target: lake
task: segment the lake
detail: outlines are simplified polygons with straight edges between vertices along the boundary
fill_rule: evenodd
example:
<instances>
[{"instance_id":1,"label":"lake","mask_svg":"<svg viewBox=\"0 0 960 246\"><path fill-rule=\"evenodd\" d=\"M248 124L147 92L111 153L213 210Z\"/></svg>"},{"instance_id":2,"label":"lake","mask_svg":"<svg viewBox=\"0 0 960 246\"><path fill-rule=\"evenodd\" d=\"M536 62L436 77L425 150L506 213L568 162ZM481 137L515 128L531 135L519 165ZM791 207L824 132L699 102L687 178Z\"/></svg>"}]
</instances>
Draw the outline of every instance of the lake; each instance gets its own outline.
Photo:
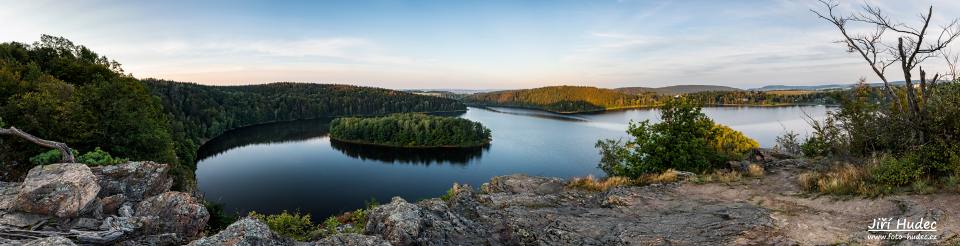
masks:
<instances>
[{"instance_id":1,"label":"lake","mask_svg":"<svg viewBox=\"0 0 960 246\"><path fill-rule=\"evenodd\" d=\"M455 182L477 187L494 176L521 173L546 176L567 177L592 175L604 176L597 166L600 157L594 145L599 138L626 138L625 131L630 120L658 119L658 110L636 109L585 114L563 115L534 110L507 108L470 108L458 117L480 122L492 130L493 140L489 146L465 149L401 149L360 145L331 141L327 135L327 119L309 120L252 126L230 131L204 144L199 150L196 176L200 190L208 201L222 203L228 211L244 214L248 212L275 213L286 210L312 213L314 220L321 220L330 215L359 208L372 199L387 203L395 195L411 201L441 196ZM822 120L830 109L822 106L799 106L795 107L710 107L702 110L717 122L743 132L766 148L774 146L776 137L788 129L804 135L811 130L806 121L811 118Z\"/></svg>"}]
</instances>

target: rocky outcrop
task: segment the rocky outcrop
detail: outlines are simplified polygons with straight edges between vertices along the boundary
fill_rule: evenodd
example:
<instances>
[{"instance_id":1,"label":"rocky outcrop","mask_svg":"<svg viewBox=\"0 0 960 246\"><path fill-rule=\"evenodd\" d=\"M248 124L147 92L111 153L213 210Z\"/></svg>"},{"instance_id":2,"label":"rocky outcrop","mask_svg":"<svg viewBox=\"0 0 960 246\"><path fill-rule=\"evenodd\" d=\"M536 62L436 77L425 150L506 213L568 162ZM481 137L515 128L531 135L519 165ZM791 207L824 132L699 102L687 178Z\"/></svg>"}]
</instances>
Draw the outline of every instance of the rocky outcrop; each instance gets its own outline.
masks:
<instances>
[{"instance_id":1,"label":"rocky outcrop","mask_svg":"<svg viewBox=\"0 0 960 246\"><path fill-rule=\"evenodd\" d=\"M390 246L391 244L380 237L360 234L352 233L344 233L331 236L317 241L312 243L308 243L307 245L314 245L318 246L335 245L364 246Z\"/></svg>"},{"instance_id":2,"label":"rocky outcrop","mask_svg":"<svg viewBox=\"0 0 960 246\"><path fill-rule=\"evenodd\" d=\"M194 241L189 244L191 246L215 246L224 245L247 246L280 246L293 245L296 243L293 240L279 236L270 230L268 226L259 220L249 217L238 220L217 234Z\"/></svg>"},{"instance_id":3,"label":"rocky outcrop","mask_svg":"<svg viewBox=\"0 0 960 246\"><path fill-rule=\"evenodd\" d=\"M38 239L23 244L23 246L71 246L75 245L73 242L66 238L58 236L50 237Z\"/></svg>"},{"instance_id":4,"label":"rocky outcrop","mask_svg":"<svg viewBox=\"0 0 960 246\"><path fill-rule=\"evenodd\" d=\"M166 165L149 162L132 162L117 165L90 168L82 164L57 164L35 167L29 173L23 183L0 183L0 245L21 245L32 243L39 245L67 245L63 240L82 245L181 245L202 236L202 230L209 219L209 215L202 203L187 193L169 191L172 181L167 173L169 169Z\"/></svg>"},{"instance_id":5,"label":"rocky outcrop","mask_svg":"<svg viewBox=\"0 0 960 246\"><path fill-rule=\"evenodd\" d=\"M371 211L365 234L377 235L395 245L484 245L495 244L553 245L700 244L725 244L746 240L743 236L771 229L772 221L766 209L746 203L733 203L707 199L687 199L671 192L679 185L662 185L642 187L618 187L605 192L596 192L566 189L564 181L553 178L533 177L522 175L496 177L482 187L483 192L477 193L469 187L459 187L456 195L448 201L432 199L412 204L398 198Z\"/></svg>"},{"instance_id":6,"label":"rocky outcrop","mask_svg":"<svg viewBox=\"0 0 960 246\"><path fill-rule=\"evenodd\" d=\"M29 171L16 197L14 206L16 210L41 215L49 215L59 217L78 217L83 209L89 208L100 189L95 177L86 165L73 163L71 164L57 164L37 166Z\"/></svg>"},{"instance_id":7,"label":"rocky outcrop","mask_svg":"<svg viewBox=\"0 0 960 246\"><path fill-rule=\"evenodd\" d=\"M138 204L135 210L135 217L151 218L151 222L156 221L156 223L150 223L157 232L174 233L187 239L196 239L204 228L210 216L203 205L198 202L195 198L186 193L180 192L166 192L159 195L151 197Z\"/></svg>"},{"instance_id":8,"label":"rocky outcrop","mask_svg":"<svg viewBox=\"0 0 960 246\"><path fill-rule=\"evenodd\" d=\"M105 197L113 195L123 195L124 198L134 201L140 201L148 197L158 195L169 190L172 187L173 181L172 177L168 174L169 169L168 165L151 162L129 162L120 164L90 168L96 176L101 189L99 197Z\"/></svg>"}]
</instances>

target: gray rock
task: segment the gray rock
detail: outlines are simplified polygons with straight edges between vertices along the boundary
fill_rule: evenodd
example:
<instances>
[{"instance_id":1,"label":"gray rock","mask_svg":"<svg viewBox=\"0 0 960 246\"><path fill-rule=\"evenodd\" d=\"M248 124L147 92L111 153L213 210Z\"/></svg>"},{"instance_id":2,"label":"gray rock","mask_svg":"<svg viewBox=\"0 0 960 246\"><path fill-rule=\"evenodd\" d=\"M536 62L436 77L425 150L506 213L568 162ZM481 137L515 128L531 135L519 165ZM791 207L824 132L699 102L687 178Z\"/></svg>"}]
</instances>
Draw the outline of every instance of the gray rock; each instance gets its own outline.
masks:
<instances>
[{"instance_id":1,"label":"gray rock","mask_svg":"<svg viewBox=\"0 0 960 246\"><path fill-rule=\"evenodd\" d=\"M25 212L46 215L51 215L59 217L76 217L93 203L100 188L94 176L86 165L73 163L55 164L34 167L28 173L22 185L14 203L15 209Z\"/></svg>"},{"instance_id":2,"label":"gray rock","mask_svg":"<svg viewBox=\"0 0 960 246\"><path fill-rule=\"evenodd\" d=\"M140 201L148 197L158 195L169 190L173 183L172 177L168 174L169 166L165 164L161 164L152 162L128 162L123 164L94 167L92 171L97 178L99 184L102 188L99 197L106 197L119 194L124 195L125 199L136 201Z\"/></svg>"},{"instance_id":3,"label":"gray rock","mask_svg":"<svg viewBox=\"0 0 960 246\"><path fill-rule=\"evenodd\" d=\"M117 194L102 198L100 201L102 212L105 214L117 214L122 204L126 202L126 198L124 194Z\"/></svg>"},{"instance_id":4,"label":"gray rock","mask_svg":"<svg viewBox=\"0 0 960 246\"><path fill-rule=\"evenodd\" d=\"M368 213L368 221L365 227L365 234L372 234L379 235L388 241L396 245L410 245L418 241L422 227L422 215L419 207L409 203L399 197L394 197L390 203L379 206Z\"/></svg>"},{"instance_id":5,"label":"gray rock","mask_svg":"<svg viewBox=\"0 0 960 246\"><path fill-rule=\"evenodd\" d=\"M75 245L73 242L66 238L57 236L59 237L50 237L38 239L23 244L23 246L71 246Z\"/></svg>"},{"instance_id":6,"label":"gray rock","mask_svg":"<svg viewBox=\"0 0 960 246\"><path fill-rule=\"evenodd\" d=\"M375 236L365 235L353 233L343 233L341 234L337 234L314 242L310 245L322 246L329 245L358 246L390 246L391 244L385 240L379 237Z\"/></svg>"},{"instance_id":7,"label":"gray rock","mask_svg":"<svg viewBox=\"0 0 960 246\"><path fill-rule=\"evenodd\" d=\"M295 245L294 241L290 239L281 237L270 230L268 226L262 222L254 218L246 217L232 224L222 231L212 236L205 237L192 242L188 245L193 246L218 246L222 245L243 246L282 246Z\"/></svg>"},{"instance_id":8,"label":"gray rock","mask_svg":"<svg viewBox=\"0 0 960 246\"><path fill-rule=\"evenodd\" d=\"M166 192L156 196L150 197L138 204L134 215L138 217L143 217L147 220L146 225L147 230L145 234L152 235L167 233L175 233L185 240L191 240L199 237L209 218L209 214L205 207L201 204L193 197L186 193L180 192Z\"/></svg>"}]
</instances>

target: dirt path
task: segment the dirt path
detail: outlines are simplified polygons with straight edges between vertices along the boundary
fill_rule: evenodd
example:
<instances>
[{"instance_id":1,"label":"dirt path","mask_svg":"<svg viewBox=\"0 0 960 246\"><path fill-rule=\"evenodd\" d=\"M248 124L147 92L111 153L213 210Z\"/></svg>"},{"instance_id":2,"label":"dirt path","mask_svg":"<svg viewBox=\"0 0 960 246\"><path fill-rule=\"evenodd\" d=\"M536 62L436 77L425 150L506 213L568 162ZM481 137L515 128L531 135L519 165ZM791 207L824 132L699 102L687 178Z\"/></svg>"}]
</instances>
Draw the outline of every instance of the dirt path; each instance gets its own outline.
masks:
<instances>
[{"instance_id":1,"label":"dirt path","mask_svg":"<svg viewBox=\"0 0 960 246\"><path fill-rule=\"evenodd\" d=\"M873 199L852 197L816 196L804 193L796 183L796 177L803 169L791 167L785 167L769 171L764 178L757 179L747 178L738 182L701 184L685 183L675 191L690 197L711 198L734 202L745 202L769 209L776 226L776 233L802 245L842 244L847 243L874 245L897 243L910 245L919 244L958 245L960 240L957 235L960 230L960 193L943 193L927 195L898 195ZM874 219L884 217L920 219L937 221L937 232L924 232L938 236L939 240L904 240L900 241L868 239L868 227Z\"/></svg>"}]
</instances>

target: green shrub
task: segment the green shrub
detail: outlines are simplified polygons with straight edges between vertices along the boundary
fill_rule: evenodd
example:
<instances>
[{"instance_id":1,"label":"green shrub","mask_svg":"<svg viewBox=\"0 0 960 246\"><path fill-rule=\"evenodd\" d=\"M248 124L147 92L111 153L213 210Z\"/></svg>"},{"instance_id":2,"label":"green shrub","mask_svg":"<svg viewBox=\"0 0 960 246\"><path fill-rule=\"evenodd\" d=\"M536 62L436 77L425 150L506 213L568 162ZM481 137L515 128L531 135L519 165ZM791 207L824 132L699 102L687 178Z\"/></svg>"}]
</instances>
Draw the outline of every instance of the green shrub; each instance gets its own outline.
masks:
<instances>
[{"instance_id":1,"label":"green shrub","mask_svg":"<svg viewBox=\"0 0 960 246\"><path fill-rule=\"evenodd\" d=\"M599 150L601 157L600 168L610 176L621 176L637 178L646 173L658 173L670 169L684 171L703 172L722 165L728 160L742 158L745 152L759 146L755 141L746 137L741 133L724 126L716 124L702 112L700 107L682 98L669 101L661 108L661 122L652 125L649 120L637 123L631 121L627 133L633 138L625 142L607 139L598 141L595 146Z\"/></svg>"},{"instance_id":2,"label":"green shrub","mask_svg":"<svg viewBox=\"0 0 960 246\"><path fill-rule=\"evenodd\" d=\"M104 151L97 146L94 151L91 151L81 155L75 150L73 150L77 162L89 165L112 165L126 162L129 160L122 158L113 158L108 152ZM61 161L62 157L58 149L52 149L30 158L31 163L35 165L45 165L57 163Z\"/></svg>"},{"instance_id":3,"label":"green shrub","mask_svg":"<svg viewBox=\"0 0 960 246\"><path fill-rule=\"evenodd\" d=\"M787 131L783 135L776 137L776 144L775 148L789 154L796 155L803 154L800 141L799 136L796 132L791 131Z\"/></svg>"},{"instance_id":4,"label":"green shrub","mask_svg":"<svg viewBox=\"0 0 960 246\"><path fill-rule=\"evenodd\" d=\"M338 232L337 228L340 226L340 222L338 221L336 217L328 217L324 222L324 228L326 235L333 235L338 233Z\"/></svg>"},{"instance_id":5,"label":"green shrub","mask_svg":"<svg viewBox=\"0 0 960 246\"><path fill-rule=\"evenodd\" d=\"M28 160L35 165L46 165L51 164L58 163L62 160L62 156L58 149L52 149L32 157Z\"/></svg>"},{"instance_id":6,"label":"green shrub","mask_svg":"<svg viewBox=\"0 0 960 246\"><path fill-rule=\"evenodd\" d=\"M250 216L258 219L266 223L271 230L280 235L292 238L299 241L309 241L318 237L318 227L314 225L309 214L301 214L300 212L290 213L284 210L281 214L265 215L259 214L251 211Z\"/></svg>"},{"instance_id":7,"label":"green shrub","mask_svg":"<svg viewBox=\"0 0 960 246\"><path fill-rule=\"evenodd\" d=\"M121 158L115 158L111 156L108 152L102 150L97 146L94 151L88 152L78 157L77 160L78 162L90 165L110 165L123 163L129 161Z\"/></svg>"},{"instance_id":8,"label":"green shrub","mask_svg":"<svg viewBox=\"0 0 960 246\"><path fill-rule=\"evenodd\" d=\"M910 184L920 179L924 173L922 168L917 162L915 157L911 156L897 158L890 156L886 156L881 158L878 165L872 171L872 178L878 183L882 185L893 186L902 186Z\"/></svg>"}]
</instances>

